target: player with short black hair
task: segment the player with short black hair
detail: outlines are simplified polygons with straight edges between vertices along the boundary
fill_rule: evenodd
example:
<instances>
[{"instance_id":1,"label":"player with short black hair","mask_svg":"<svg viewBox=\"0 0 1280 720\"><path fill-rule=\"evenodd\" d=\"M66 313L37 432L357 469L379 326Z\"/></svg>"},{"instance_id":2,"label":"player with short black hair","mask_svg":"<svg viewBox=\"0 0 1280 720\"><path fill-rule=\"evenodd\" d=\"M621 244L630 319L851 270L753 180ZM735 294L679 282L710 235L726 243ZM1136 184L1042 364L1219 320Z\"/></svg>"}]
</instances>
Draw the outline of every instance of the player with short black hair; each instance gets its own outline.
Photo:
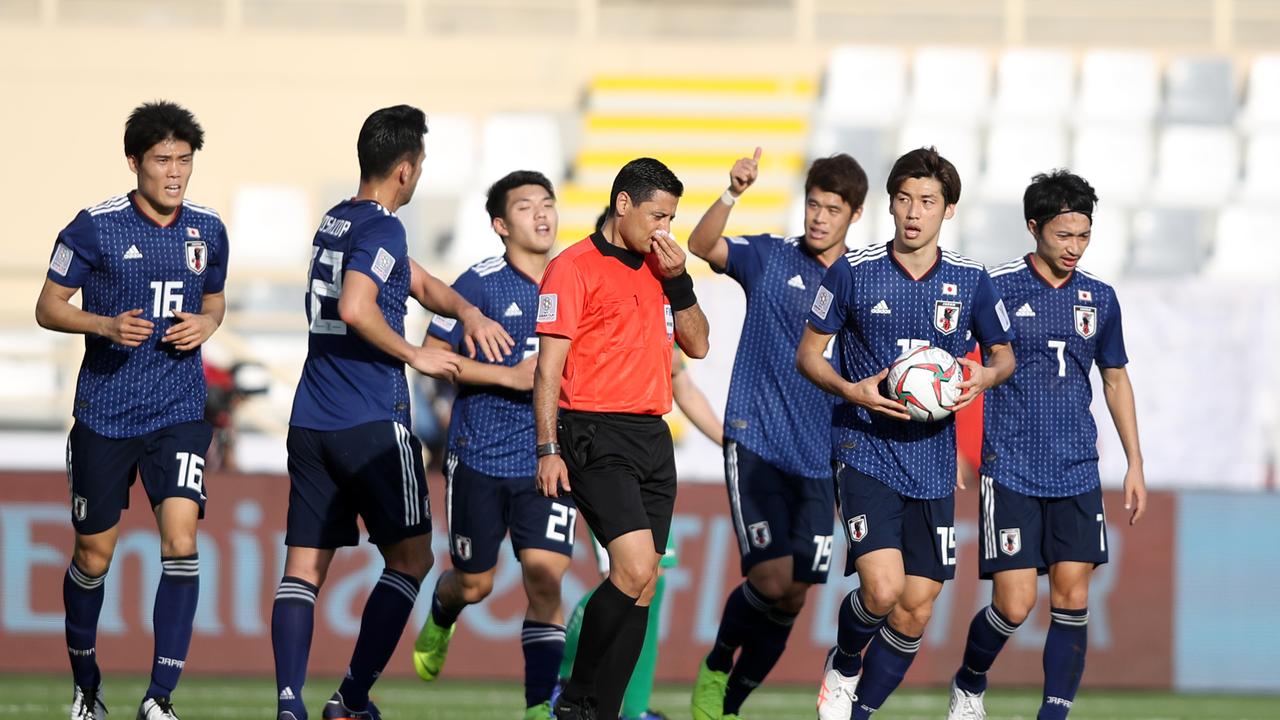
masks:
<instances>
[{"instance_id":1,"label":"player with short black hair","mask_svg":"<svg viewBox=\"0 0 1280 720\"><path fill-rule=\"evenodd\" d=\"M477 346L492 361L510 353L513 342L504 329L409 257L405 228L394 212L410 201L422 172L425 117L421 110L403 105L375 111L363 123L357 145L362 177L356 197L333 206L323 217L314 237L307 303L309 326L308 353L295 397L287 442L290 485L284 573L276 593L272 617L279 720L306 720L303 691L313 626L315 600L337 548L359 543L358 514L387 564L365 603L360 629L345 679L323 709L325 719L377 720L380 714L367 695L394 651L415 602L420 583L434 562L429 542L431 519L420 444L409 432L409 392L403 366L434 377L452 379L459 371L461 357L446 349L413 345L403 338L406 301L411 297L430 311L461 319L468 354Z\"/></svg>"},{"instance_id":2,"label":"player with short black hair","mask_svg":"<svg viewBox=\"0 0 1280 720\"><path fill-rule=\"evenodd\" d=\"M528 604L521 635L525 664L525 720L550 719L550 698L564 650L565 633L560 584L572 558L577 512L570 498L550 498L539 494L534 480L537 464L531 390L539 342L535 329L538 287L548 264L559 224L553 185L541 172L516 170L495 182L489 189L486 204L492 228L505 245L505 253L479 262L459 277L452 288L487 315L498 319L521 351L493 363L462 358L457 378L460 388L453 405L444 465L446 481L445 499L452 567L440 575L432 599L432 610L416 641L413 658L416 672L425 681L435 680L443 666L458 617L467 605L480 602L492 592L500 545L508 532L521 567ZM456 350L462 343L462 328L454 319L436 316L429 327L428 346Z\"/></svg>"},{"instance_id":3,"label":"player with short black hair","mask_svg":"<svg viewBox=\"0 0 1280 720\"><path fill-rule=\"evenodd\" d=\"M186 661L200 585L196 527L205 510L203 467L212 432L204 417L206 391L200 348L223 322L228 254L227 232L216 211L185 200L195 152L203 146L204 131L189 110L168 101L138 105L127 119L124 145L129 167L137 178L136 189L81 211L59 234L36 308L37 323L51 330L85 335L85 352L77 382L73 425L67 443L67 466L75 541L73 556L63 583L66 637L75 685L71 713L72 720L101 719L104 715L95 636L104 597L104 583L118 539L121 511L129 505L129 488L140 474L161 535L161 576L156 592L154 622L155 648L150 682L138 712L139 720L174 720L172 695ZM82 292L82 309L69 303L76 292Z\"/></svg>"},{"instance_id":4,"label":"player with short black hair","mask_svg":"<svg viewBox=\"0 0 1280 720\"><path fill-rule=\"evenodd\" d=\"M878 709L900 682L917 653L934 601L955 571L954 488L958 483L954 417L930 423L909 422L904 406L882 394L888 366L904 351L923 346L940 347L958 358L970 373L955 409L962 408L984 391L1004 381L1014 370L1009 319L986 271L980 264L937 246L942 221L953 216L961 189L955 167L932 148L908 151L894 164L887 186L895 228L894 240L851 252L830 267L817 292L795 360L802 374L841 400L832 423L838 499L849 548L845 572L859 574L860 586L841 603L837 644L828 654L817 705L820 720L862 720ZM822 355L834 334L843 370L838 373ZM962 357L976 338L988 355L985 366Z\"/></svg>"},{"instance_id":5,"label":"player with short black hair","mask_svg":"<svg viewBox=\"0 0 1280 720\"><path fill-rule=\"evenodd\" d=\"M730 171L730 187L706 212L689 237L689 250L744 287L747 308L733 369L725 420L725 470L729 501L740 550L743 581L727 598L714 646L700 667L690 703L694 720L736 718L747 695L760 685L781 656L811 584L826 582L830 560L835 497L830 475L831 451L829 437L813 428L830 426L835 400L795 371L795 351L817 288L830 265L844 256L847 230L861 215L868 185L866 174L856 160L845 153L815 160L806 176L805 234L790 238L769 234L723 237L732 206L756 181L762 150L757 147L752 157L738 159Z\"/></svg>"},{"instance_id":6,"label":"player with short black hair","mask_svg":"<svg viewBox=\"0 0 1280 720\"><path fill-rule=\"evenodd\" d=\"M1071 708L1084 670L1087 639L1089 581L1095 568L1108 560L1106 524L1098 469L1097 430L1091 411L1090 368L1098 365L1105 399L1129 464L1124 481L1125 506L1132 526L1145 512L1146 493L1133 392L1127 371L1120 308L1113 287L1076 266L1091 241L1096 192L1084 179L1063 169L1035 176L1023 195L1024 218L1035 243L1035 251L993 269L990 277L1014 314L1016 371L1007 383L993 389L985 400L980 495L980 578L992 580L992 602L971 620L962 664L953 680L949 719L982 720L987 674L1003 645L1036 606L1037 574L1049 575L1051 617L1043 651L1044 687L1038 718L1062 720Z\"/></svg>"},{"instance_id":7,"label":"player with short black hair","mask_svg":"<svg viewBox=\"0 0 1280 720\"><path fill-rule=\"evenodd\" d=\"M570 681L553 709L558 720L616 716L643 642L660 557L666 548L677 485L671 434L661 416L670 410L672 401L671 370L673 341L690 357L701 358L708 352L707 325L685 268L685 255L668 231L684 186L664 164L649 157L625 164L615 180L610 214L600 231L566 249L549 266L540 290L537 331L541 338L534 389L539 489L551 498L570 491L581 515L610 555L610 577L597 588L585 609L579 650Z\"/></svg>"}]
</instances>

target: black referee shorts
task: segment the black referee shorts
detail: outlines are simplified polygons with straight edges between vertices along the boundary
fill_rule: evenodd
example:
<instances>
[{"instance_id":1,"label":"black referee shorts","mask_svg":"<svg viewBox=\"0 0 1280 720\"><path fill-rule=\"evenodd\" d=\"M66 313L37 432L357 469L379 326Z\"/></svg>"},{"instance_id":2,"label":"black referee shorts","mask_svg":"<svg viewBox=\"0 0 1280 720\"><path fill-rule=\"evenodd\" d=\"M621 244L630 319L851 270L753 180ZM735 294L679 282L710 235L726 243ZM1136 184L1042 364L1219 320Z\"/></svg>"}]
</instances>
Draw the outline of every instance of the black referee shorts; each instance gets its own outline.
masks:
<instances>
[{"instance_id":1,"label":"black referee shorts","mask_svg":"<svg viewBox=\"0 0 1280 720\"><path fill-rule=\"evenodd\" d=\"M662 554L666 551L676 492L676 476L673 445L669 427L661 417L648 415L562 411L559 419L558 434L564 460L568 469L574 502L596 538L605 546L615 538L636 530L648 529L652 532L656 554Z\"/></svg>"}]
</instances>

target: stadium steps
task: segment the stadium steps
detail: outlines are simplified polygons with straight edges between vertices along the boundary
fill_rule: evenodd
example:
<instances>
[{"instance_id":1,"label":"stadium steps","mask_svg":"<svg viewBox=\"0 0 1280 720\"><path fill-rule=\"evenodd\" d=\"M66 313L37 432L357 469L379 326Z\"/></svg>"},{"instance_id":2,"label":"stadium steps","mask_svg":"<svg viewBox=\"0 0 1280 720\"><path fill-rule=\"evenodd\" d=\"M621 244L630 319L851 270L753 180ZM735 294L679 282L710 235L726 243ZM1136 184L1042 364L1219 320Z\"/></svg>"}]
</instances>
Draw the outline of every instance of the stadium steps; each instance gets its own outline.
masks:
<instances>
[{"instance_id":1,"label":"stadium steps","mask_svg":"<svg viewBox=\"0 0 1280 720\"><path fill-rule=\"evenodd\" d=\"M810 126L810 113L818 91L813 79L761 75L721 76L600 75L590 80L580 140L573 160L571 179L560 191L561 239L572 242L588 233L608 201L611 184L620 166L641 155L655 157L667 164L686 184L674 230L678 238L685 238L707 207L719 197L728 183L728 171L738 158L750 155L757 145L763 148L760 179L734 210L727 233L785 231L789 212L804 171Z\"/></svg>"}]
</instances>

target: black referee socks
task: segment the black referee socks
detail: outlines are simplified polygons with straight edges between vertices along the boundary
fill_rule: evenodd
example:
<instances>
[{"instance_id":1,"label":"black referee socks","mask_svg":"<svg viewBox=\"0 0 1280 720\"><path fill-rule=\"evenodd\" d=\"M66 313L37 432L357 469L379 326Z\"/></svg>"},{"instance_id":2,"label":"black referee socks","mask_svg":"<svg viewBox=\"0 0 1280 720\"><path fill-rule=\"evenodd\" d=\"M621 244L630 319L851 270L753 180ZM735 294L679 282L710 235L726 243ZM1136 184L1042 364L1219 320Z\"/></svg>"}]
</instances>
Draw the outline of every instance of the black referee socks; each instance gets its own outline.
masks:
<instances>
[{"instance_id":1,"label":"black referee socks","mask_svg":"<svg viewBox=\"0 0 1280 720\"><path fill-rule=\"evenodd\" d=\"M579 639L579 646L570 681L563 693L566 700L576 702L587 696L597 696L597 679L602 663L638 598L627 595L607 578L595 591L585 607ZM640 632L643 639L643 624Z\"/></svg>"}]
</instances>

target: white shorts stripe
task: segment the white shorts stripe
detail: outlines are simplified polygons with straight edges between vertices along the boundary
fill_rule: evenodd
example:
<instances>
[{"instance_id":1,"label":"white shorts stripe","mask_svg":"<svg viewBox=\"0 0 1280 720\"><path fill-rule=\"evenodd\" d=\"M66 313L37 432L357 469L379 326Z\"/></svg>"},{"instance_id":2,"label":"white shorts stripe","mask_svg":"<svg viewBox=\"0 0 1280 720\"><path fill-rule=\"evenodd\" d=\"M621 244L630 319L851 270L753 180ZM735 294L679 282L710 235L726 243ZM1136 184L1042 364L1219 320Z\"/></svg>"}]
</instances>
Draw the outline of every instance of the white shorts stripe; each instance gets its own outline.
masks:
<instances>
[{"instance_id":1,"label":"white shorts stripe","mask_svg":"<svg viewBox=\"0 0 1280 720\"><path fill-rule=\"evenodd\" d=\"M446 518L449 546L451 552L456 552L453 540L452 503L454 477L459 460L455 453L450 452L446 455L444 467L446 484L445 491Z\"/></svg>"},{"instance_id":2,"label":"white shorts stripe","mask_svg":"<svg viewBox=\"0 0 1280 720\"><path fill-rule=\"evenodd\" d=\"M748 538L741 506L737 446L736 441L729 441L726 456L726 472L731 510L741 555L746 555L749 550Z\"/></svg>"}]
</instances>

